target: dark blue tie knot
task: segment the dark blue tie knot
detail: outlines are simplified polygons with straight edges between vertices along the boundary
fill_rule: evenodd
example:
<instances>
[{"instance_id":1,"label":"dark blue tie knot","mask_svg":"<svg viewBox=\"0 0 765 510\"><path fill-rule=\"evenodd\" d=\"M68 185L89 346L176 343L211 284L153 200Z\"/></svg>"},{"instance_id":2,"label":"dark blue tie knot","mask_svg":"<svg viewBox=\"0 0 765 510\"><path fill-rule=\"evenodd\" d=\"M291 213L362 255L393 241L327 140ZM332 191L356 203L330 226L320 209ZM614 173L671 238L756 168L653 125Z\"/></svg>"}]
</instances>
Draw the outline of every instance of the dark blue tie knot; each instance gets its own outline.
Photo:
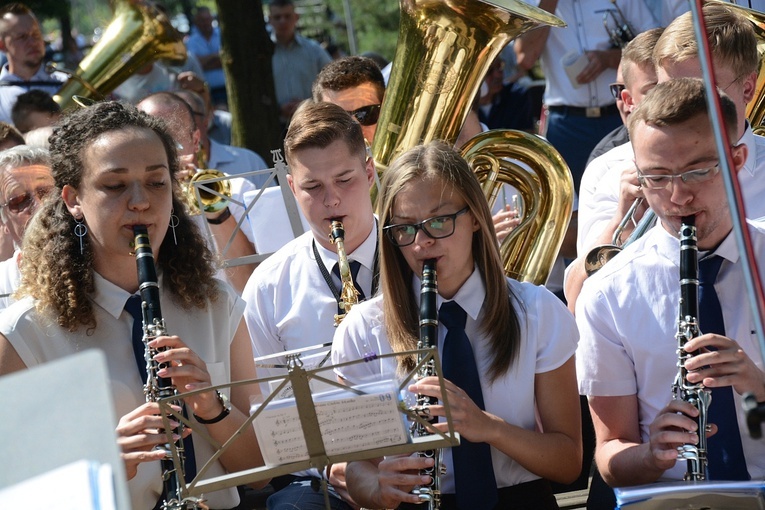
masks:
<instances>
[{"instance_id":1,"label":"dark blue tie knot","mask_svg":"<svg viewBox=\"0 0 765 510\"><path fill-rule=\"evenodd\" d=\"M124 308L136 321L142 322L142 307L141 305L142 301L140 295L133 295L128 298Z\"/></svg>"},{"instance_id":2,"label":"dark blue tie knot","mask_svg":"<svg viewBox=\"0 0 765 510\"><path fill-rule=\"evenodd\" d=\"M365 300L365 293L361 288L358 282L358 274L361 267L361 262L352 259L349 263L349 267L351 272L351 276L354 286L359 293L359 300L361 301ZM339 263L335 263L332 269L333 274L339 278L342 282L342 280L340 273ZM339 313L343 313L341 310Z\"/></svg>"},{"instance_id":3,"label":"dark blue tie knot","mask_svg":"<svg viewBox=\"0 0 765 510\"><path fill-rule=\"evenodd\" d=\"M716 255L711 255L699 261L699 281L700 285L707 285L714 284L716 280L721 267L722 262L724 261L723 257Z\"/></svg>"},{"instance_id":4,"label":"dark blue tie knot","mask_svg":"<svg viewBox=\"0 0 765 510\"><path fill-rule=\"evenodd\" d=\"M447 301L442 304L439 310L439 321L449 330L464 330L466 325L467 315L464 309L455 301Z\"/></svg>"}]
</instances>

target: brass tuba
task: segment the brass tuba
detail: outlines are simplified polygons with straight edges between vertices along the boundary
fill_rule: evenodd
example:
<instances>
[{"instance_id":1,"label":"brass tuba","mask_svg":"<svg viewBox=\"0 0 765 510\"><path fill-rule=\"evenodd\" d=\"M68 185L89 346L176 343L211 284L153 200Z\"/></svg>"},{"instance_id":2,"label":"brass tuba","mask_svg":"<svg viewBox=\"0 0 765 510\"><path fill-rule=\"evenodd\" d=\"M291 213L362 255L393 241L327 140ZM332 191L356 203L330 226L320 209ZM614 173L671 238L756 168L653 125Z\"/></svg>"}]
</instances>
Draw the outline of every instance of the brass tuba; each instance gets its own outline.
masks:
<instances>
[{"instance_id":1,"label":"brass tuba","mask_svg":"<svg viewBox=\"0 0 765 510\"><path fill-rule=\"evenodd\" d=\"M571 214L574 192L573 180L568 167L560 154L544 138L521 131L511 130L494 130L477 135L467 142L461 152L481 183L490 206L494 204L502 184L508 184L516 188L521 195L525 213L521 222L500 245L500 253L506 274L520 281L527 281L540 285L545 283L561 245ZM521 168L515 161L523 162L529 169Z\"/></svg>"},{"instance_id":2,"label":"brass tuba","mask_svg":"<svg viewBox=\"0 0 765 510\"><path fill-rule=\"evenodd\" d=\"M526 31L545 25L559 27L566 26L558 17L518 0L400 0L401 18L398 43L388 86L372 148L375 163L382 172L400 154L416 145L439 139L454 144L469 112L473 100L490 65L506 44ZM473 161L479 161L474 152L480 148L494 150L509 158L514 152L509 144L519 144L518 151L534 169L534 177L516 165L512 172L516 177L510 178L510 171L502 172L507 181L527 182L524 203L536 205L530 209L543 215L521 222L529 239L541 238L538 243L523 241L520 233L509 237L503 244L503 256L506 272L518 279L544 283L565 233L573 197L573 187L567 166L552 147L540 138L520 133L495 135L479 135L480 141L466 144L470 149L462 152ZM525 259L539 256L540 252L546 252L538 262ZM536 178L551 184L531 184ZM523 245L513 248L510 238ZM535 233L532 228L543 228L542 234ZM557 193L555 198L544 196L551 192ZM376 187L371 197L376 200ZM540 158L549 162L539 164ZM540 243L549 241L544 248Z\"/></svg>"},{"instance_id":3,"label":"brass tuba","mask_svg":"<svg viewBox=\"0 0 765 510\"><path fill-rule=\"evenodd\" d=\"M98 100L102 99L116 88L140 68L153 61L163 59L173 63L181 63L185 61L187 53L181 36L170 23L167 17L150 2L146 0L113 0L115 15L101 38L53 98L64 109L73 105L73 97L90 98Z\"/></svg>"}]
</instances>

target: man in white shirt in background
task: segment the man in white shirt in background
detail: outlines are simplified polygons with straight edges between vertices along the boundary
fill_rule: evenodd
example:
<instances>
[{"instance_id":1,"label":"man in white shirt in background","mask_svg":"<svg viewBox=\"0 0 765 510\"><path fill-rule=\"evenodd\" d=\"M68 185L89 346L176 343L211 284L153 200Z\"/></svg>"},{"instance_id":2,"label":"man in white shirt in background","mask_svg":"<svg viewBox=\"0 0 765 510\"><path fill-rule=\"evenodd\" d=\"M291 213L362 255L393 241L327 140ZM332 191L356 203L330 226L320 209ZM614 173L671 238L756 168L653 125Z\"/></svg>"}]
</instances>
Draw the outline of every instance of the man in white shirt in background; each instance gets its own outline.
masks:
<instances>
[{"instance_id":1,"label":"man in white shirt in background","mask_svg":"<svg viewBox=\"0 0 765 510\"><path fill-rule=\"evenodd\" d=\"M0 121L11 123L11 111L18 95L33 89L40 89L53 96L68 78L61 72L47 73L43 64L45 53L45 44L39 23L31 10L23 3L10 3L0 8L0 50L6 54L8 60L0 72Z\"/></svg>"}]
</instances>

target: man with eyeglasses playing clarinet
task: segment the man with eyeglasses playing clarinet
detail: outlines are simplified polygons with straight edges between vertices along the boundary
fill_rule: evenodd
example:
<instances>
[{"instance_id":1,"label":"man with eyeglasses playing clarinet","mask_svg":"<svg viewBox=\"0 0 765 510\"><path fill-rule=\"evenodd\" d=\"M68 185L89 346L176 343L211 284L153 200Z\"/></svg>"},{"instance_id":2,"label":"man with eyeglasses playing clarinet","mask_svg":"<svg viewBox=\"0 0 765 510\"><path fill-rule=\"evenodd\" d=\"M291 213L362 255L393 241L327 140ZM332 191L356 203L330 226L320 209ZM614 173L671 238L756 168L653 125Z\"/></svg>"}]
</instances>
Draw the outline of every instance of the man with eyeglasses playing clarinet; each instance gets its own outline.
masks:
<instances>
[{"instance_id":1,"label":"man with eyeglasses playing clarinet","mask_svg":"<svg viewBox=\"0 0 765 510\"><path fill-rule=\"evenodd\" d=\"M8 232L13 242L15 250L12 257L0 263L0 311L6 308L14 301L11 296L18 287L20 279L19 266L23 238L28 223L42 201L54 186L54 181L51 173L48 150L21 145L0 152L0 217L4 230Z\"/></svg>"},{"instance_id":2,"label":"man with eyeglasses playing clarinet","mask_svg":"<svg viewBox=\"0 0 765 510\"><path fill-rule=\"evenodd\" d=\"M638 178L649 206L660 222L586 281L575 310L580 339L576 355L580 394L587 395L596 433L596 462L604 481L613 488L682 479L693 471L678 451L678 445L705 450L699 442L706 427L699 419L701 412L687 392L671 391L675 378L690 386L701 384L712 393L706 423L711 426L706 434L708 467L702 466L701 471L709 480L761 480L765 475L765 443L751 439L746 432L746 419L741 405L742 395L751 392L759 402L765 401L765 373L746 293L743 267L732 229L732 221L711 122L708 113L704 83L698 78L679 78L658 84L632 113L629 124ZM738 124L735 102L720 91L723 126L731 142L731 173L739 175L746 171L748 145L735 141ZM752 221L748 226L758 266L765 262L765 223ZM687 305L693 298L681 299L680 287L695 283L698 291L698 311ZM603 490L600 501L593 501L593 485L588 510L615 508ZM678 308L683 318L698 325L699 333L684 334L678 322ZM698 262L681 262L681 229L685 237L686 254L698 252Z\"/></svg>"}]
</instances>

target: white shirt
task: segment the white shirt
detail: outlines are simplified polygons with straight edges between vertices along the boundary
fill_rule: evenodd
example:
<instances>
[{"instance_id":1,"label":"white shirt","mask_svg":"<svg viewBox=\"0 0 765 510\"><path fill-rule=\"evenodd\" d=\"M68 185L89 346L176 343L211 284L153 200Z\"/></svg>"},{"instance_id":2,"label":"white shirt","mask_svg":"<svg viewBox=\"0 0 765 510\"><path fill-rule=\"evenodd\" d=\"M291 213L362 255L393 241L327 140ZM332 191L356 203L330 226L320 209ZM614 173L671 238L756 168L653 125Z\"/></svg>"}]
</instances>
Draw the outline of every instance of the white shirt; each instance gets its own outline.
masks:
<instances>
[{"instance_id":1,"label":"white shirt","mask_svg":"<svg viewBox=\"0 0 765 510\"><path fill-rule=\"evenodd\" d=\"M466 333L472 344L479 374L486 411L500 417L508 423L530 430L537 430L534 388L535 375L558 369L572 356L576 348L577 334L573 318L561 301L543 287L508 279L513 292L525 306L525 313L519 312L521 339L518 357L508 372L491 384L487 378L491 357L489 339L480 333L485 290L479 270L475 270L453 298L467 313ZM379 296L355 307L338 328L333 341L332 364L363 359L365 353L385 354L392 352L383 324L383 296ZM491 448L493 466L498 488L506 487L534 480L539 478L496 449ZM337 373L352 383L373 378L396 378L395 361L389 358L342 367ZM452 495L455 491L451 449L444 449L444 460L446 475L441 477L442 492ZM438 327L438 352L442 352L446 329L442 324ZM419 299L420 280L413 276L414 295ZM439 307L444 301L439 295L436 302ZM517 311L521 308L517 302L512 302Z\"/></svg>"},{"instance_id":2,"label":"white shirt","mask_svg":"<svg viewBox=\"0 0 765 510\"><path fill-rule=\"evenodd\" d=\"M576 358L580 393L589 396L637 396L639 408L639 423L642 442L649 442L649 427L661 409L672 400L671 387L677 371L677 342L675 338L680 289L679 280L679 241L668 233L660 224L643 236L586 281L577 303L576 318L581 337ZM750 312L740 260L734 236L730 234L715 252L725 258L715 286L721 305L726 327L726 336L735 339L759 369L763 371L763 363ZM740 396L734 392L740 432L751 479L762 479L765 475L765 442L749 438ZM750 230L758 265L762 267L765 260L765 224L753 222ZM681 480L687 466L680 462L662 476L662 480Z\"/></svg>"},{"instance_id":3,"label":"white shirt","mask_svg":"<svg viewBox=\"0 0 765 510\"><path fill-rule=\"evenodd\" d=\"M331 342L335 331L333 320L339 306L323 276L313 252L314 237L312 231L308 231L285 245L259 265L249 279L242 296L246 302L245 319L253 344L254 356L258 357ZM361 264L357 281L367 298L371 297L373 269L377 238L374 225L366 239L356 250L347 254L349 261L358 260ZM336 289L341 287L340 280L331 271L337 260L337 253L326 249L315 243L321 260L331 277ZM256 365L259 377L285 375L285 369L263 368ZM265 397L269 390L263 387Z\"/></svg>"},{"instance_id":4,"label":"white shirt","mask_svg":"<svg viewBox=\"0 0 765 510\"><path fill-rule=\"evenodd\" d=\"M133 317L123 309L130 294L95 273L95 291L92 298L97 327L92 330L81 326L74 332L69 332L55 324L55 318L38 314L30 297L13 304L0 315L0 332L5 335L24 363L29 368L95 347L106 355L111 380L105 382L111 386L116 412L113 422L144 403L143 386L132 348L132 333ZM206 362L213 386L230 381L230 345L241 319L244 303L229 286L220 282L220 293L217 301L208 303L207 311L194 308L185 310L177 306L169 293L165 292L160 278L160 299L168 333L177 335ZM159 462L140 463L136 476L128 484L133 510L153 509L161 493L162 483ZM233 508L239 501L236 490L232 488L204 495L210 508ZM208 442L193 435L198 470L215 452ZM206 474L205 479L225 474L223 467L216 462Z\"/></svg>"},{"instance_id":5,"label":"white shirt","mask_svg":"<svg viewBox=\"0 0 765 510\"><path fill-rule=\"evenodd\" d=\"M584 173L580 190L580 201L577 246L578 255L582 256L595 244L595 240L603 231L612 218L618 205L621 176L621 172L625 167L634 165L634 152L630 142L615 148L593 160ZM748 155L743 167L738 173L738 177L746 208L746 217L754 219L765 217L765 137L755 135L748 124L745 132L738 142L747 145Z\"/></svg>"},{"instance_id":6,"label":"white shirt","mask_svg":"<svg viewBox=\"0 0 765 510\"><path fill-rule=\"evenodd\" d=\"M248 149L221 144L210 138L210 151L207 166L212 169L216 169L229 175L235 175L258 170L263 170L269 168L261 156ZM249 181L258 188L263 187L268 179L269 173L265 173L247 177Z\"/></svg>"},{"instance_id":7,"label":"white shirt","mask_svg":"<svg viewBox=\"0 0 765 510\"><path fill-rule=\"evenodd\" d=\"M12 109L16 102L18 96L31 90L42 90L52 95L56 94L61 87L68 79L66 75L60 72L55 72L51 75L45 71L45 66L41 65L37 72L29 81L48 82L44 84L30 85L25 84L27 81L9 71L7 62L0 71L0 82L4 83L0 87L0 121L12 124L11 113ZM4 84L8 82L19 82L21 85L16 85Z\"/></svg>"},{"instance_id":8,"label":"white shirt","mask_svg":"<svg viewBox=\"0 0 765 510\"><path fill-rule=\"evenodd\" d=\"M11 295L19 288L21 275L19 269L19 263L21 256L21 251L17 248L11 258L4 261L0 262L0 312L16 301Z\"/></svg>"},{"instance_id":9,"label":"white shirt","mask_svg":"<svg viewBox=\"0 0 765 510\"><path fill-rule=\"evenodd\" d=\"M551 27L541 58L542 69L546 78L546 86L544 98L546 105L564 105L580 107L595 107L615 104L609 90L609 84L616 81L616 68L608 68L593 81L577 88L573 87L561 62L562 57L573 50L580 53L591 50L606 50L612 48L612 43L603 23L603 14L595 11L615 8L611 0L568 0L559 2L554 14L567 23L567 27ZM659 24L642 0L619 0L617 5L636 34L655 27ZM539 0L523 0L538 7Z\"/></svg>"}]
</instances>

